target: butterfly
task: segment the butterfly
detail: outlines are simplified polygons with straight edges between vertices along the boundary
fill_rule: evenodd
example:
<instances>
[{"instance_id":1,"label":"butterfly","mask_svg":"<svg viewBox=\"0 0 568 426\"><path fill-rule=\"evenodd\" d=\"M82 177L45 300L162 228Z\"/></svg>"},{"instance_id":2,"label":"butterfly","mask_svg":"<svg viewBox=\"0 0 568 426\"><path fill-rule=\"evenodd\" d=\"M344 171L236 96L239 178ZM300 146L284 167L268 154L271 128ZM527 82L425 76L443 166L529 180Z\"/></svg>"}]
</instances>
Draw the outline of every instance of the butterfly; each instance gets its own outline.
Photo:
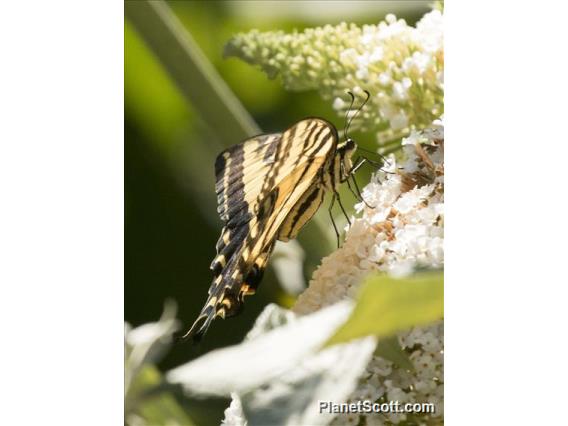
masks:
<instances>
[{"instance_id":1,"label":"butterfly","mask_svg":"<svg viewBox=\"0 0 568 426\"><path fill-rule=\"evenodd\" d=\"M333 194L330 212L336 199L347 218L340 200L338 190L339 185L347 181L366 159L351 160L358 145L350 137L340 142L337 130L333 124L322 118L311 117L301 120L282 133L266 134L255 136L229 148L219 154L215 161L216 189L219 216L225 224L216 246L216 255L210 266L214 276L206 302L194 324L182 338L191 338L199 340L216 317L224 318L236 315L241 311L245 296L254 294L261 280L276 240L287 241L295 238L300 230L314 215L322 203L326 192ZM358 194L362 199L356 182L353 178ZM333 221L334 227L339 240L339 234Z\"/></svg>"}]
</instances>

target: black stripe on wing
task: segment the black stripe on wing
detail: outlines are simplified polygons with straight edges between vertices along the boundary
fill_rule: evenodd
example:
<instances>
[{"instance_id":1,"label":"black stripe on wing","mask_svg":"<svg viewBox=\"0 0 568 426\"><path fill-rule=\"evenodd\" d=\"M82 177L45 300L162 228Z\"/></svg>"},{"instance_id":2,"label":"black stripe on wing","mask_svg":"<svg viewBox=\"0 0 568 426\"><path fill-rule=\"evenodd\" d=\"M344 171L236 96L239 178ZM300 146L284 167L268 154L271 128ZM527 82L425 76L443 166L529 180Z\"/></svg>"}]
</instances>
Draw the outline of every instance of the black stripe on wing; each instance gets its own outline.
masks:
<instances>
[{"instance_id":1,"label":"black stripe on wing","mask_svg":"<svg viewBox=\"0 0 568 426\"><path fill-rule=\"evenodd\" d=\"M268 171L272 165L280 138L279 134L257 136L224 151L217 157L215 166L216 180L216 188L218 207L218 212L222 220L232 227L252 219L251 213L254 207L250 205L249 201L255 202L261 194L262 184Z\"/></svg>"},{"instance_id":2,"label":"black stripe on wing","mask_svg":"<svg viewBox=\"0 0 568 426\"><path fill-rule=\"evenodd\" d=\"M295 238L300 230L313 216L319 208L323 200L325 192L318 182L313 184L304 194L292 208L278 231L278 239L282 241L288 241Z\"/></svg>"}]
</instances>

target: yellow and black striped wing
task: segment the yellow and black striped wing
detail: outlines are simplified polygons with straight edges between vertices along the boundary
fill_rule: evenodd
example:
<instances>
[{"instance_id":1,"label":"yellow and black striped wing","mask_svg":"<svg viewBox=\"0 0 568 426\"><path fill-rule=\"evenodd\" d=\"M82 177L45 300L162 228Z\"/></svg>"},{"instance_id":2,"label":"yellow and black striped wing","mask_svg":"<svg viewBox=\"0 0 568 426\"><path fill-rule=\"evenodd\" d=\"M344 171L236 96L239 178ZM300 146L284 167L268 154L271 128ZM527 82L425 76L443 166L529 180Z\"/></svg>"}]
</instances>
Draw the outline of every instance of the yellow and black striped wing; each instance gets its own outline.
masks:
<instances>
[{"instance_id":1,"label":"yellow and black striped wing","mask_svg":"<svg viewBox=\"0 0 568 426\"><path fill-rule=\"evenodd\" d=\"M290 211L279 229L277 239L283 241L288 241L295 238L300 230L313 216L317 211L323 201L325 193L324 188L316 182L309 188Z\"/></svg>"},{"instance_id":2,"label":"yellow and black striped wing","mask_svg":"<svg viewBox=\"0 0 568 426\"><path fill-rule=\"evenodd\" d=\"M322 175L331 162L337 145L337 133L333 125L324 120L315 118L301 121L283 133L258 136L230 148L220 154L216 162L216 189L218 200L218 212L225 225L216 247L217 254L211 265L214 275L207 301L198 318L186 336L199 336L205 332L215 316L231 316L239 312L245 295L254 293L260 281L276 239L286 241L296 236L300 229L313 215L323 200Z\"/></svg>"}]
</instances>

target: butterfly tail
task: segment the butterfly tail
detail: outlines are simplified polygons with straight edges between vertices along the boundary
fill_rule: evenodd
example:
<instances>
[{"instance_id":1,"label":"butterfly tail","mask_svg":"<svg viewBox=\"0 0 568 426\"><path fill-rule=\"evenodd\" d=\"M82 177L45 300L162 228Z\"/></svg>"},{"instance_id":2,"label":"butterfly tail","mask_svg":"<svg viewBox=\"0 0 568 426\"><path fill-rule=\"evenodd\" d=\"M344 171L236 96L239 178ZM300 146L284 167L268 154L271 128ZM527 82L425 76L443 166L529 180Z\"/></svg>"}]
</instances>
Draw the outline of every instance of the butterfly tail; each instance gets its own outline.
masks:
<instances>
[{"instance_id":1,"label":"butterfly tail","mask_svg":"<svg viewBox=\"0 0 568 426\"><path fill-rule=\"evenodd\" d=\"M230 243L226 246L221 246L223 236L217 246L219 252L210 267L216 275L209 291L209 296L198 317L190 329L181 339L185 340L191 339L195 342L199 341L207 331L213 320L218 316L224 319L239 314L242 310L245 296L254 294L262 278L269 257L275 244L265 247L260 254L254 261L243 279L242 275L234 272L244 269L240 261L240 250L235 257L235 249L241 246L232 247ZM222 260L225 256L230 259L228 263Z\"/></svg>"},{"instance_id":2,"label":"butterfly tail","mask_svg":"<svg viewBox=\"0 0 568 426\"><path fill-rule=\"evenodd\" d=\"M187 333L181 337L181 340L186 340L190 339L196 342L200 341L203 336L207 331L210 326L216 315L215 306L207 303L204 307L195 321Z\"/></svg>"},{"instance_id":3,"label":"butterfly tail","mask_svg":"<svg viewBox=\"0 0 568 426\"><path fill-rule=\"evenodd\" d=\"M239 287L234 280L230 280L225 274L220 274L214 281L210 289L208 298L198 317L195 321L190 329L181 339L185 340L191 339L195 342L199 341L207 331L213 320L217 317L224 318L238 314L242 308L242 302L232 289ZM230 267L229 272L232 270Z\"/></svg>"}]
</instances>

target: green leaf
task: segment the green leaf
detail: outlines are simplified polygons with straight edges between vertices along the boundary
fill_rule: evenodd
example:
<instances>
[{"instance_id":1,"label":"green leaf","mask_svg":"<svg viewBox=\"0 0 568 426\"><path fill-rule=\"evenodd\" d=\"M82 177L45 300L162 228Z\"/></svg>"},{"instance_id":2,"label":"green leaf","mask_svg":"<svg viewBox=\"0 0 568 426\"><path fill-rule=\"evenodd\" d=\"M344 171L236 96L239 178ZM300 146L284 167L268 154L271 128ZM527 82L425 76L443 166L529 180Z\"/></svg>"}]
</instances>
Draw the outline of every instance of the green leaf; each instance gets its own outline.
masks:
<instances>
[{"instance_id":1,"label":"green leaf","mask_svg":"<svg viewBox=\"0 0 568 426\"><path fill-rule=\"evenodd\" d=\"M404 351L401 346L396 336L391 336L380 340L374 354L386 360L390 361L394 363L401 368L408 370L414 370L414 367L408 356Z\"/></svg>"},{"instance_id":2,"label":"green leaf","mask_svg":"<svg viewBox=\"0 0 568 426\"><path fill-rule=\"evenodd\" d=\"M357 338L369 335L375 335L381 338L393 336L397 332L415 326L424 325L443 318L443 272L423 272L407 277L399 279L381 275L377 275L367 278L359 295L357 304L349 319L330 339L326 344L329 345L348 341Z\"/></svg>"},{"instance_id":3,"label":"green leaf","mask_svg":"<svg viewBox=\"0 0 568 426\"><path fill-rule=\"evenodd\" d=\"M141 371L133 388L139 390L138 397L126 405L132 407L132 412L144 419L148 424L157 425L162 425L175 424L187 426L193 426L194 424L182 407L178 403L172 393L165 391L151 391L158 388L161 382L161 375L157 368L147 364Z\"/></svg>"}]
</instances>

